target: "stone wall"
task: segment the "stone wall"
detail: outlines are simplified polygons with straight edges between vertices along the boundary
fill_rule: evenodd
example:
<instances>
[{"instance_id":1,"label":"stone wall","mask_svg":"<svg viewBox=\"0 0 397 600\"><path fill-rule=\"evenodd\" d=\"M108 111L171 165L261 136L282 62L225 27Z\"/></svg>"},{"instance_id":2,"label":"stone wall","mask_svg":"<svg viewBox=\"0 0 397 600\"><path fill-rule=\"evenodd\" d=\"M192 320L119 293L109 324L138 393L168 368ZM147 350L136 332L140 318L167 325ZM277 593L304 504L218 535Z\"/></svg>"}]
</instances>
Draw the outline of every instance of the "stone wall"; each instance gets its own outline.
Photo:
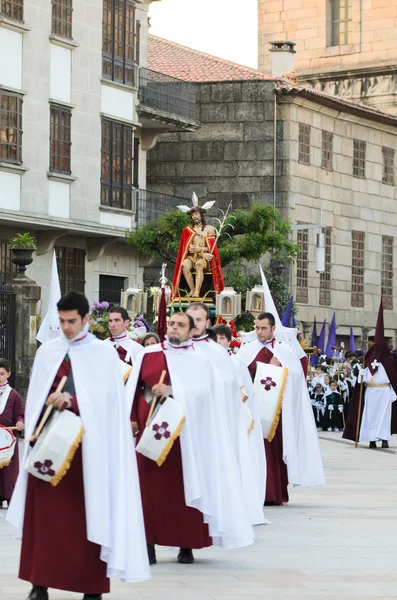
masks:
<instances>
[{"instance_id":1,"label":"stone wall","mask_svg":"<svg viewBox=\"0 0 397 600\"><path fill-rule=\"evenodd\" d=\"M397 148L397 129L341 113L314 103L297 99L284 99L280 110L284 123L284 152L288 166L288 203L291 222L320 223L320 205L323 209L323 224L332 228L331 243L331 307L319 306L320 275L316 271L316 235L319 230L309 230L309 267L308 304L298 304L298 317L305 322L308 331L315 315L318 322L326 318L329 323L335 309L337 314L338 334L348 335L350 324L355 327L354 334L359 335L361 326L375 326L381 293L382 235L394 237L394 292L393 305L397 307L397 291L395 283L397 279L397 186L382 184L382 147ZM363 308L351 307L351 292L352 230L365 231L365 304ZM366 179L360 179L353 177L353 139L366 141ZM311 126L310 166L298 163L299 148L299 121ZM333 171L327 171L321 168L322 146L322 129L333 133ZM385 325L388 336L395 340L396 327L393 310L385 310ZM292 291L296 297L296 266L292 271Z\"/></svg>"},{"instance_id":2,"label":"stone wall","mask_svg":"<svg viewBox=\"0 0 397 600\"><path fill-rule=\"evenodd\" d=\"M274 140L274 81L218 82L198 85L199 118L203 126L195 133L175 133L162 136L154 149L149 152L147 178L149 189L187 198L195 191L200 198L216 201L219 208L226 208L232 199L234 208L247 207L254 201L273 202ZM277 174L282 175L281 145L277 163ZM282 140L282 126L278 124L277 134L278 142Z\"/></svg>"}]
</instances>

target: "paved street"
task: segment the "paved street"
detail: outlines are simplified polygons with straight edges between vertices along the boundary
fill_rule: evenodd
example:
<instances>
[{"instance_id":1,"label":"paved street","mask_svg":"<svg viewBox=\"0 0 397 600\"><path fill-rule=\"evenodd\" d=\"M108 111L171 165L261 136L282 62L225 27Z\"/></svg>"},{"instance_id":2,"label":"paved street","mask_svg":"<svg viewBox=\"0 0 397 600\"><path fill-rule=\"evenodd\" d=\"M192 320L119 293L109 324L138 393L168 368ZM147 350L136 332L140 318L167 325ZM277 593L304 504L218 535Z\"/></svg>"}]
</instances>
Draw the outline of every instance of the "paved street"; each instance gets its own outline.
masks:
<instances>
[{"instance_id":1,"label":"paved street","mask_svg":"<svg viewBox=\"0 0 397 600\"><path fill-rule=\"evenodd\" d=\"M239 551L226 552L214 549L196 552L197 562L191 566L182 566L175 563L176 551L168 549L158 550L159 564L152 569L153 580L145 584L133 585L114 584L108 600L159 600L246 600L250 598L286 599L311 598L316 600L390 598L397 598L397 464L396 460L397 438L391 451L354 449L353 445L341 442L339 434L323 434L321 441L328 483L324 488L290 490L291 501L288 507L266 508L266 516L273 522L270 526L257 528L257 542L253 547ZM1 518L0 523L0 597L8 600L25 599L30 586L18 580L16 576L19 550L19 543L12 528ZM82 595L53 591L51 598L62 600L80 599Z\"/></svg>"}]
</instances>

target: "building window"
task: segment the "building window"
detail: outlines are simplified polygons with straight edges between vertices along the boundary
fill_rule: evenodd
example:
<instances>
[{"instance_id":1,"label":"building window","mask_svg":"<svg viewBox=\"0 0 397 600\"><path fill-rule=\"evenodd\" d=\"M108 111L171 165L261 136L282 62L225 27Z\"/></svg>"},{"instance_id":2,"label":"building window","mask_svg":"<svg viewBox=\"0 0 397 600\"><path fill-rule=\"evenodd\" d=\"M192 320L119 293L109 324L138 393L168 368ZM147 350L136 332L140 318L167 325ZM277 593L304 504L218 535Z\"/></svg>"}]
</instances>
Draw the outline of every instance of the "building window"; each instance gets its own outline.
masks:
<instances>
[{"instance_id":1,"label":"building window","mask_svg":"<svg viewBox=\"0 0 397 600\"><path fill-rule=\"evenodd\" d=\"M140 142L139 138L135 137L134 138L134 153L133 158L134 162L133 167L133 187L137 189L139 188L139 156Z\"/></svg>"},{"instance_id":2,"label":"building window","mask_svg":"<svg viewBox=\"0 0 397 600\"><path fill-rule=\"evenodd\" d=\"M353 165L353 176L359 178L365 178L365 172L366 150L366 142L359 140L354 140Z\"/></svg>"},{"instance_id":3,"label":"building window","mask_svg":"<svg viewBox=\"0 0 397 600\"><path fill-rule=\"evenodd\" d=\"M296 300L300 303L308 303L308 229L298 230L297 235L297 243L300 250L297 256L297 285Z\"/></svg>"},{"instance_id":4,"label":"building window","mask_svg":"<svg viewBox=\"0 0 397 600\"><path fill-rule=\"evenodd\" d=\"M350 43L350 36L352 28L351 14L352 0L329 0L330 33L329 41L330 40L329 45L334 46L346 45Z\"/></svg>"},{"instance_id":5,"label":"building window","mask_svg":"<svg viewBox=\"0 0 397 600\"><path fill-rule=\"evenodd\" d=\"M71 111L68 109L51 106L50 111L50 166L49 170L56 173L71 174Z\"/></svg>"},{"instance_id":6,"label":"building window","mask_svg":"<svg viewBox=\"0 0 397 600\"><path fill-rule=\"evenodd\" d=\"M332 172L333 169L333 134L327 131L322 130L322 168Z\"/></svg>"},{"instance_id":7,"label":"building window","mask_svg":"<svg viewBox=\"0 0 397 600\"><path fill-rule=\"evenodd\" d=\"M72 39L72 15L73 11L72 4L72 0L52 0L52 34L68 39Z\"/></svg>"},{"instance_id":8,"label":"building window","mask_svg":"<svg viewBox=\"0 0 397 600\"><path fill-rule=\"evenodd\" d=\"M310 126L305 124L299 123L299 163L303 164L310 165Z\"/></svg>"},{"instance_id":9,"label":"building window","mask_svg":"<svg viewBox=\"0 0 397 600\"><path fill-rule=\"evenodd\" d=\"M383 166L382 183L390 185L394 185L394 160L395 152L393 148L382 147L383 162Z\"/></svg>"},{"instance_id":10,"label":"building window","mask_svg":"<svg viewBox=\"0 0 397 600\"><path fill-rule=\"evenodd\" d=\"M104 0L103 17L103 77L109 80L133 86L136 86L135 75L135 37L136 33L135 28L135 5L129 0Z\"/></svg>"},{"instance_id":11,"label":"building window","mask_svg":"<svg viewBox=\"0 0 397 600\"><path fill-rule=\"evenodd\" d=\"M364 307L364 261L365 239L365 233L360 231L352 231L352 276L351 299L351 306L356 307Z\"/></svg>"},{"instance_id":12,"label":"building window","mask_svg":"<svg viewBox=\"0 0 397 600\"><path fill-rule=\"evenodd\" d=\"M320 289L319 304L323 306L331 306L331 239L331 228L327 228L324 230L325 240L325 268L324 273L320 273Z\"/></svg>"},{"instance_id":13,"label":"building window","mask_svg":"<svg viewBox=\"0 0 397 600\"><path fill-rule=\"evenodd\" d=\"M79 291L84 293L85 289L85 251L80 249L61 247L55 248L61 293L63 294L70 291Z\"/></svg>"},{"instance_id":14,"label":"building window","mask_svg":"<svg viewBox=\"0 0 397 600\"><path fill-rule=\"evenodd\" d=\"M105 206L132 210L132 185L133 163L133 127L116 122L104 119L102 121L101 190L101 204Z\"/></svg>"},{"instance_id":15,"label":"building window","mask_svg":"<svg viewBox=\"0 0 397 600\"><path fill-rule=\"evenodd\" d=\"M0 284L7 284L17 273L17 266L13 264L11 257L11 252L10 245L9 241L5 240L0 240Z\"/></svg>"},{"instance_id":16,"label":"building window","mask_svg":"<svg viewBox=\"0 0 397 600\"><path fill-rule=\"evenodd\" d=\"M0 161L4 161L16 164L22 164L22 99L19 95L1 93L0 89Z\"/></svg>"},{"instance_id":17,"label":"building window","mask_svg":"<svg viewBox=\"0 0 397 600\"><path fill-rule=\"evenodd\" d=\"M0 13L3 17L20 22L23 22L23 0L1 0L1 8Z\"/></svg>"},{"instance_id":18,"label":"building window","mask_svg":"<svg viewBox=\"0 0 397 600\"><path fill-rule=\"evenodd\" d=\"M136 30L135 51L135 63L140 66L140 54L141 34L141 22L137 20L136 25Z\"/></svg>"},{"instance_id":19,"label":"building window","mask_svg":"<svg viewBox=\"0 0 397 600\"><path fill-rule=\"evenodd\" d=\"M394 242L393 237L383 236L382 239L382 297L384 309L393 309L393 248Z\"/></svg>"},{"instance_id":20,"label":"building window","mask_svg":"<svg viewBox=\"0 0 397 600\"><path fill-rule=\"evenodd\" d=\"M124 277L116 276L103 275L99 274L99 302L104 302L105 301L112 305L120 305L121 301L121 291L125 289L126 285L126 280Z\"/></svg>"}]
</instances>

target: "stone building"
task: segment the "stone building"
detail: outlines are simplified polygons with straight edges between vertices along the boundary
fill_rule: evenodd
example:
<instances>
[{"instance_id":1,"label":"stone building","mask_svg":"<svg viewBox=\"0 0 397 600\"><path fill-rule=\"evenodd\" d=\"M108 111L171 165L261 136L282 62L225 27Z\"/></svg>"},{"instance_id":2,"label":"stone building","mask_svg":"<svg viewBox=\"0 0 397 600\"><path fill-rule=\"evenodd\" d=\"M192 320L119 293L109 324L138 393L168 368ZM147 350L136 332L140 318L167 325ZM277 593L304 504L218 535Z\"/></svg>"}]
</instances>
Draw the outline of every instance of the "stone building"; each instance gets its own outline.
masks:
<instances>
[{"instance_id":1,"label":"stone building","mask_svg":"<svg viewBox=\"0 0 397 600\"><path fill-rule=\"evenodd\" d=\"M297 54L295 63L298 81L322 91L365 103L391 113L397 114L397 0L319 0L315 2L311 0L258 0L258 13L259 69L264 72L271 71L271 57L269 53L269 42L276 40L290 40L296 43Z\"/></svg>"},{"instance_id":2,"label":"stone building","mask_svg":"<svg viewBox=\"0 0 397 600\"><path fill-rule=\"evenodd\" d=\"M42 288L42 312L46 311L52 253L56 250L62 290L77 289L85 292L90 300L98 299L119 302L120 290L129 284L142 283L143 268L137 253L124 243L125 231L148 219L154 199L146 193L146 155L161 133L168 131L193 130L197 128L194 86L151 71L147 68L148 8L152 0L90 0L9 0L0 3L0 269L3 282L10 278L9 240L15 232L28 231L37 238L38 249L28 273Z\"/></svg>"},{"instance_id":3,"label":"stone building","mask_svg":"<svg viewBox=\"0 0 397 600\"><path fill-rule=\"evenodd\" d=\"M216 200L221 207L233 199L233 206L245 206L254 201L274 203L294 227L293 235L302 250L289 274L291 290L297 303L298 317L303 323L306 336L310 332L314 318L330 321L335 309L339 339L346 341L351 324L357 337L361 336L361 327L375 325L380 295L384 296L386 333L395 342L396 326L393 317L393 306L397 303L396 274L397 203L395 157L397 138L397 117L350 101L298 86L285 79L272 77L234 65L239 71L237 77L233 77L233 66L222 61L224 72L220 67L219 59L199 53L158 38L149 38L149 65L173 76L191 78L197 82L201 128L195 132L164 135L148 156L148 188L188 198L194 189L204 200ZM320 223L325 228L325 273L316 273L317 235Z\"/></svg>"}]
</instances>

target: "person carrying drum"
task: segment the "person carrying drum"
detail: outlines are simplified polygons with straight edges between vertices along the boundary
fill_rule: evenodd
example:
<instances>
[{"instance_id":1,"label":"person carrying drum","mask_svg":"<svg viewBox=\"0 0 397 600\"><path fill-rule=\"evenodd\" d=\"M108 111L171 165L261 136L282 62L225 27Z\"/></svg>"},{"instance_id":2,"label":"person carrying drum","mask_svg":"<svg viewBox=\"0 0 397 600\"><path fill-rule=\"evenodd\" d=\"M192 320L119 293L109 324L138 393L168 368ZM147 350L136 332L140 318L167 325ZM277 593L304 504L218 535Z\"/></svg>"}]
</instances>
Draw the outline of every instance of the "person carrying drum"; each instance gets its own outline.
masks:
<instances>
[{"instance_id":1,"label":"person carrying drum","mask_svg":"<svg viewBox=\"0 0 397 600\"><path fill-rule=\"evenodd\" d=\"M134 449L117 355L111 346L107 346L88 333L89 305L85 296L77 291L63 295L57 305L62 332L57 338L42 345L37 352L32 371L26 406L26 440L32 441L37 435L36 429L46 404L60 411L71 411L82 419L83 435L81 445L74 437L65 452L63 469L55 484L52 477L57 476L55 463L44 456L32 465L39 473L33 476L29 455L39 451L28 442L25 449L24 464L30 471L21 470L7 517L12 524L23 531L19 577L34 584L27 600L48 600L48 587L84 594L84 600L100 600L110 589L109 577L131 582L148 579L150 575L146 549L141 502ZM67 435L55 437L55 448L45 448L49 456L55 457ZM60 422L59 413L49 421L48 428ZM39 434L36 444L39 449L45 444Z\"/></svg>"},{"instance_id":2,"label":"person carrying drum","mask_svg":"<svg viewBox=\"0 0 397 600\"><path fill-rule=\"evenodd\" d=\"M6 358L0 358L0 425L7 428L11 428L18 432L24 431L24 412L22 404L22 400L18 392L9 385L8 380L11 374L11 364ZM13 456L9 465L0 469L0 509L4 507L4 502L9 504L11 498L13 493L19 470L19 462L18 439L15 444L15 448Z\"/></svg>"}]
</instances>

